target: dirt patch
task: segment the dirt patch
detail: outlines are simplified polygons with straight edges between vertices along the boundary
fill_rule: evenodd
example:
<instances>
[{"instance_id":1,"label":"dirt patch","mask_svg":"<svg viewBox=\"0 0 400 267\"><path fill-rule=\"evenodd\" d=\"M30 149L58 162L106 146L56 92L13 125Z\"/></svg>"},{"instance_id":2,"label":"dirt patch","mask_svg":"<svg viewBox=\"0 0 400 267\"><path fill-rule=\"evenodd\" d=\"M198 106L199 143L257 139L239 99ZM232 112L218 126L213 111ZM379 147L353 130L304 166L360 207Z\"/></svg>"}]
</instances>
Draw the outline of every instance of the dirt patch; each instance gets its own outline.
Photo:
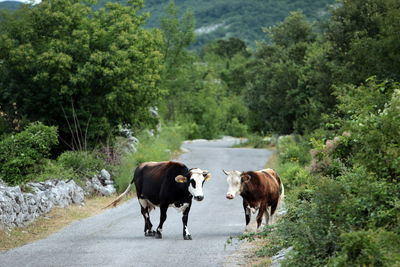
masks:
<instances>
[{"instance_id":1,"label":"dirt patch","mask_svg":"<svg viewBox=\"0 0 400 267\"><path fill-rule=\"evenodd\" d=\"M54 208L47 214L38 219L37 221L27 227L21 228L15 228L11 230L0 230L0 250L6 250L14 248L45 238L51 234L65 227L75 221L96 215L102 212L104 207L117 197L114 195L107 197L94 197L86 199L84 205L71 205L65 208ZM129 198L125 198L124 202L135 195L132 193Z\"/></svg>"},{"instance_id":2,"label":"dirt patch","mask_svg":"<svg viewBox=\"0 0 400 267\"><path fill-rule=\"evenodd\" d=\"M271 265L271 258L267 257L259 257L255 255L257 251L261 249L264 246L265 240L260 239L256 239L250 242L245 240L241 241L239 247L235 253L229 256L225 260L224 267L244 267L263 266L267 266Z\"/></svg>"}]
</instances>

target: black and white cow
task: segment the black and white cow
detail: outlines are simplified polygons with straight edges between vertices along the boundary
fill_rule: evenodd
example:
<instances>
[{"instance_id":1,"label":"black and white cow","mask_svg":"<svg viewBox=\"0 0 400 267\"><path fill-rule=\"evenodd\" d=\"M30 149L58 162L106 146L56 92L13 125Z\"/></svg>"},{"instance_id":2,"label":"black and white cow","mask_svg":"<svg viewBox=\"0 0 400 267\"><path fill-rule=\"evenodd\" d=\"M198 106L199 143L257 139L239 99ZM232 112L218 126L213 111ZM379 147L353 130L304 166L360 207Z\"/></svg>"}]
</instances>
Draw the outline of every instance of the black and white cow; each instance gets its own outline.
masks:
<instances>
[{"instance_id":1,"label":"black and white cow","mask_svg":"<svg viewBox=\"0 0 400 267\"><path fill-rule=\"evenodd\" d=\"M168 207L173 207L179 209L183 214L182 218L183 226L183 236L186 241L192 239L187 226L188 216L192 202L192 198L198 201L202 201L204 197L203 190L203 183L211 177L210 172L197 168L189 169L183 164L179 162L169 161L163 162L146 162L139 165L136 169L132 181L124 192L115 200L106 207L116 206L123 196L129 192L133 182L136 187L137 195L145 223L144 231L146 236L154 236L157 238L162 238L162 229L167 216L167 211ZM150 220L150 210L160 207L160 222L155 232L152 229L152 224Z\"/></svg>"}]
</instances>

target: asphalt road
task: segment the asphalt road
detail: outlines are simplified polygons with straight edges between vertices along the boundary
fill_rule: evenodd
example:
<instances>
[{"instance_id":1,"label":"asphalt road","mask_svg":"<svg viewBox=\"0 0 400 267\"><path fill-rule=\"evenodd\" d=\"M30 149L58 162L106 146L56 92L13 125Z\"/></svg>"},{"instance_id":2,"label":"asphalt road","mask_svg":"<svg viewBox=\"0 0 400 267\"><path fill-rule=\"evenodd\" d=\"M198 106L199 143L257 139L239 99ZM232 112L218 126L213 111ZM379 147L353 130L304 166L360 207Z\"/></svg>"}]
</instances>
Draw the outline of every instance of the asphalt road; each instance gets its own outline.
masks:
<instances>
[{"instance_id":1,"label":"asphalt road","mask_svg":"<svg viewBox=\"0 0 400 267\"><path fill-rule=\"evenodd\" d=\"M194 240L185 241L182 237L182 229L181 214L172 208L168 209L168 216L163 228L163 239L160 240L143 236L144 223L137 199L132 199L113 209L109 209L99 215L76 222L45 239L14 249L0 253L0 266L14 267L21 266L136 266L151 266L174 267L223 266L226 257L234 253L238 246L237 242L228 245L227 240L242 233L244 229L245 222L241 199L227 200L225 196L227 189L227 184L222 169L253 170L262 168L271 154L268 150L261 149L229 148L238 140L230 138L224 138L223 140L186 142L183 146L191 151L180 156L177 160L185 163L189 168L196 167L209 170L213 177L204 184L205 199L201 202L194 201L189 215L188 228ZM158 209L150 214L154 226L159 223L159 214Z\"/></svg>"}]
</instances>

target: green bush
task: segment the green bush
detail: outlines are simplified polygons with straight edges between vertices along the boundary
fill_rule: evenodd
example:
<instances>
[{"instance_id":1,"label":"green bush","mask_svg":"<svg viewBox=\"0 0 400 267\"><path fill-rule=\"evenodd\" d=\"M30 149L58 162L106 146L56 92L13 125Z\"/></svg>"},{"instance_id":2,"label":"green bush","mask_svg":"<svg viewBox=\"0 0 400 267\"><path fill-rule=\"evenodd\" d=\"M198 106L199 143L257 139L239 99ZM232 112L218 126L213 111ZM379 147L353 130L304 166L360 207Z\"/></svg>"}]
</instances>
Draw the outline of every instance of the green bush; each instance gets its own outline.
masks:
<instances>
[{"instance_id":1,"label":"green bush","mask_svg":"<svg viewBox=\"0 0 400 267\"><path fill-rule=\"evenodd\" d=\"M264 137L256 134L250 134L246 136L246 139L248 140L242 141L233 147L244 147L263 148L267 148L275 145L275 141L276 139L277 138L268 136Z\"/></svg>"},{"instance_id":2,"label":"green bush","mask_svg":"<svg viewBox=\"0 0 400 267\"><path fill-rule=\"evenodd\" d=\"M334 258L330 262L330 266L344 267L351 266L385 266L382 252L381 251L380 246L370 232L366 231L358 231L356 232L345 233L340 236L340 247L341 245L340 253Z\"/></svg>"},{"instance_id":3,"label":"green bush","mask_svg":"<svg viewBox=\"0 0 400 267\"><path fill-rule=\"evenodd\" d=\"M389 257L385 258L382 254L396 254L393 256L399 258L398 249L394 251L390 246L375 255L367 250L374 246L375 240L362 234L358 235L351 235L355 231L367 231L367 229L383 229L393 235L399 231L400 219L400 206L397 197L399 187L377 177L362 167L348 169L344 174L334 179L323 177L308 178L308 185L300 184L289 191L287 200L288 213L279 227L280 238L287 240L294 246L295 250L288 259L286 263L287 266L323 266L330 262L335 266L362 266L363 260L367 261L366 266L389 266ZM293 165L281 165L280 168L288 170L296 170L300 168ZM286 185L291 185L290 178L285 177ZM281 176L288 174L279 169ZM365 246L366 252L363 248L357 250L359 246Z\"/></svg>"},{"instance_id":4,"label":"green bush","mask_svg":"<svg viewBox=\"0 0 400 267\"><path fill-rule=\"evenodd\" d=\"M310 174L310 173L297 163L293 162L287 162L280 165L279 165L278 169L277 169L280 176L284 182L285 189L288 190L294 189L301 186L305 185L309 185L312 178Z\"/></svg>"},{"instance_id":5,"label":"green bush","mask_svg":"<svg viewBox=\"0 0 400 267\"><path fill-rule=\"evenodd\" d=\"M380 82L376 78L372 77L366 81L366 84L358 87L342 88L338 92L339 98L341 103L339 106L340 111L347 115L348 117L343 126L344 130L350 132L352 141L351 152L354 164L358 164L367 167L368 170L375 173L380 177L396 181L400 175L400 145L399 141L400 123L400 84L387 81Z\"/></svg>"},{"instance_id":6,"label":"green bush","mask_svg":"<svg viewBox=\"0 0 400 267\"><path fill-rule=\"evenodd\" d=\"M309 167L312 174L318 174L318 175L334 177L340 176L347 167L351 167L353 163L351 155L352 155L352 150L354 146L354 142L351 137L349 132L345 132L340 136L335 136L332 140L328 139L323 144L322 140L317 140L312 137L312 141L314 148L310 151L311 157L311 163Z\"/></svg>"},{"instance_id":7,"label":"green bush","mask_svg":"<svg viewBox=\"0 0 400 267\"><path fill-rule=\"evenodd\" d=\"M243 137L247 135L248 130L248 126L239 122L238 118L234 117L227 125L227 129L226 127L225 133L231 136L238 137Z\"/></svg>"},{"instance_id":8,"label":"green bush","mask_svg":"<svg viewBox=\"0 0 400 267\"><path fill-rule=\"evenodd\" d=\"M400 224L400 210L398 196L399 186L390 183L368 172L365 167L358 167L347 171L345 174L336 179L344 186L346 193L346 200L340 210L341 215L353 229L372 229L382 227L392 230L396 229Z\"/></svg>"},{"instance_id":9,"label":"green bush","mask_svg":"<svg viewBox=\"0 0 400 267\"><path fill-rule=\"evenodd\" d=\"M97 154L93 152L81 151L66 151L57 158L57 162L65 168L70 170L74 173L74 177L79 180L83 178L87 178L92 176L96 174L100 170L106 167L105 162Z\"/></svg>"},{"instance_id":10,"label":"green bush","mask_svg":"<svg viewBox=\"0 0 400 267\"><path fill-rule=\"evenodd\" d=\"M40 166L45 158L49 156L51 147L58 144L57 128L55 127L46 126L39 122L29 124L22 132L7 137L0 141L0 178L9 184L12 185L20 184L27 181L40 171Z\"/></svg>"},{"instance_id":11,"label":"green bush","mask_svg":"<svg viewBox=\"0 0 400 267\"><path fill-rule=\"evenodd\" d=\"M307 198L300 197L287 203L288 211L284 221L280 226L281 238L289 241L294 247L295 253L291 253L284 266L322 266L326 264L329 257L333 256L339 247L340 236L343 226L343 218L338 215L339 209L345 198L345 189L340 183L326 178L322 178L316 181L316 189L308 194Z\"/></svg>"},{"instance_id":12,"label":"green bush","mask_svg":"<svg viewBox=\"0 0 400 267\"><path fill-rule=\"evenodd\" d=\"M29 180L36 181L43 181L51 179L57 179L64 180L77 178L77 176L71 168L67 168L58 162L54 160L45 160L45 161L41 167L41 171L40 172L36 174L31 175L33 174L27 175L31 177Z\"/></svg>"},{"instance_id":13,"label":"green bush","mask_svg":"<svg viewBox=\"0 0 400 267\"><path fill-rule=\"evenodd\" d=\"M289 162L294 162L298 163L303 166L310 162L309 146L301 138L294 136L281 136L278 140L278 150L279 158L282 163Z\"/></svg>"},{"instance_id":14,"label":"green bush","mask_svg":"<svg viewBox=\"0 0 400 267\"><path fill-rule=\"evenodd\" d=\"M340 238L340 243L341 249L336 255L336 256L330 259L328 266L335 266L339 267L352 266L398 266L400 262L400 248L398 244L400 237L398 234L381 229L375 230L350 232L342 234Z\"/></svg>"},{"instance_id":15,"label":"green bush","mask_svg":"<svg viewBox=\"0 0 400 267\"><path fill-rule=\"evenodd\" d=\"M186 139L191 140L198 138L200 138L200 133L199 126L194 122L186 123L184 123L182 127L181 126L182 132L182 133Z\"/></svg>"}]
</instances>

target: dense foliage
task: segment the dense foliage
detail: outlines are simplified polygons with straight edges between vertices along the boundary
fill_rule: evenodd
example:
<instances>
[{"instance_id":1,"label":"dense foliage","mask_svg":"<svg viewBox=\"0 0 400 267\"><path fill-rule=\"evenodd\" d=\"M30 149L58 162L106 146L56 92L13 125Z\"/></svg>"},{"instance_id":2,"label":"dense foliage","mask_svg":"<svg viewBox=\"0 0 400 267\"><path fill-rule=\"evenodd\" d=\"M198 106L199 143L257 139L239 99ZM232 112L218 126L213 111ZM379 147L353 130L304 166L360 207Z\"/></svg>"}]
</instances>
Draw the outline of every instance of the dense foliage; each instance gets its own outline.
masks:
<instances>
[{"instance_id":1,"label":"dense foliage","mask_svg":"<svg viewBox=\"0 0 400 267\"><path fill-rule=\"evenodd\" d=\"M104 4L101 0L96 8L77 0L46 0L35 6L25 6L13 13L3 13L0 18L0 177L11 184L18 184L37 174L36 180L51 178L58 174L65 178L88 177L108 163L113 165L119 189L123 189L130 180L133 168L142 161L168 159L184 138L215 138L223 134L238 136L256 134L290 135L272 139L250 136L250 142L260 147L270 140L277 140L279 159L278 170L287 190L288 213L274 231L263 233L270 240L262 253L273 254L283 247L294 246L284 265L289 266L391 266L399 264L400 216L400 83L400 2L396 0L342 0L332 7L322 23L311 23L309 17L321 17L326 1L207 1L195 5L192 1L147 1L147 9L153 16L150 25L159 25L160 30L144 30L146 15L141 9L143 2L136 0L125 6L113 3L99 9ZM120 127L132 127L140 141L135 153L124 153L122 138L116 136ZM198 28L224 23L219 28L199 39L198 44L209 38L224 37L207 43L197 51L187 50L195 41L195 16ZM58 153L51 153L57 142L57 128L61 142L81 151L66 151L58 145ZM248 42L256 38L259 42L254 50L248 48ZM159 111L159 117L150 115L149 107ZM138 132L142 128L156 126L156 130ZM263 28L263 33L247 30L253 27ZM184 11L188 6L195 7L192 11ZM86 143L98 149L89 150ZM43 123L28 124L37 120Z\"/></svg>"},{"instance_id":2,"label":"dense foliage","mask_svg":"<svg viewBox=\"0 0 400 267\"><path fill-rule=\"evenodd\" d=\"M400 239L400 200L399 189L400 127L399 78L400 72L398 67L400 46L398 39L400 3L396 1L345 1L331 10L332 16L319 28L307 22L301 13L294 12L284 21L267 30L270 41L260 45L253 56L246 65L245 90L251 114L251 128L260 132L287 134L298 133L304 136L281 137L278 144L279 156L278 170L286 185L288 213L273 232L265 231L268 241L265 249L260 254L272 255L283 247L294 246L283 266L397 266L400 261L400 252L397 244Z\"/></svg>"},{"instance_id":3,"label":"dense foliage","mask_svg":"<svg viewBox=\"0 0 400 267\"><path fill-rule=\"evenodd\" d=\"M351 132L353 120L348 119L341 130L347 130L342 135L322 142L314 138L312 144L303 139L296 140L289 136L281 139L278 146L280 165L278 169L286 184L288 213L279 224L275 237L282 241L278 247L294 246L294 252L290 254L284 266L302 265L313 266L392 266L400 261L399 247L393 244L400 239L400 207L398 174L390 175L393 171L393 163L385 161L389 164L379 164L380 158L376 156L385 151L388 146L392 153L399 153L398 138L392 139L390 135L397 134L389 129L387 138L380 138L374 127L364 128L362 134ZM399 116L400 112L397 105L395 112L392 105L388 104L386 108L391 111L373 119L377 125ZM359 114L358 119L370 119L370 114L360 114L355 104L350 110ZM389 103L397 98L400 87L397 86ZM311 148L312 160L303 152ZM366 142L372 135L378 137L372 142ZM371 154L378 147L382 152ZM366 99L368 94L358 97ZM397 156L391 159L396 162ZM393 126L399 125L397 121Z\"/></svg>"},{"instance_id":4,"label":"dense foliage","mask_svg":"<svg viewBox=\"0 0 400 267\"><path fill-rule=\"evenodd\" d=\"M160 96L160 91L156 84L160 77L162 53L158 50L162 42L160 32L145 30L141 27L145 22L145 16L136 14L143 4L140 0L129 1L129 5L109 4L104 8L94 11L86 4L78 0L58 1L44 1L34 6L25 5L14 13L2 15L0 27L0 96L1 102L0 111L11 127L16 129L25 120L34 121L38 120L50 125L57 125L62 146L77 149L85 149L87 144L91 146L98 142L103 142L116 131L118 125L125 124L137 129L156 125L148 107L155 106Z\"/></svg>"},{"instance_id":5,"label":"dense foliage","mask_svg":"<svg viewBox=\"0 0 400 267\"><path fill-rule=\"evenodd\" d=\"M244 42L240 41L241 46L240 50L231 51L231 46L226 47L220 42L213 47L221 47L218 52L210 48L201 57L194 52L190 52L185 49L194 41L193 33L194 27L192 14L188 12L181 17L177 8L172 2L166 10L166 16L162 18L161 28L164 38L164 68L160 85L166 92L164 101L160 103L160 112L166 120L174 122L184 127L187 138L214 138L224 133L236 136L243 136L248 132L245 124L247 116L247 109L242 100L241 94L231 93L230 87L223 77L224 70L228 68L227 63L238 65L243 56L241 52L246 51ZM230 51L229 55L220 51ZM237 54L238 58L232 59ZM238 42L236 40L227 42Z\"/></svg>"},{"instance_id":6,"label":"dense foliage","mask_svg":"<svg viewBox=\"0 0 400 267\"><path fill-rule=\"evenodd\" d=\"M400 252L396 244L400 239L399 173L400 139L399 70L388 66L397 64L399 46L392 42L394 35L387 33L398 27L394 17L400 11L400 5L392 1L343 1L343 6L337 8L332 11L332 17L326 22L323 34L306 47L307 51L317 51L322 61L325 71L317 75L318 68L310 66L307 60L300 63L308 72L296 77L299 84L306 79L309 72L314 77L327 77L325 87L321 86L322 79L318 84L312 84L306 88L312 89L316 85L320 88L328 88L334 105L324 105L322 101L316 126L304 128L309 134L297 140L291 137L281 139L279 145L279 171L289 190L287 199L288 213L278 226L273 236L279 240L264 251L276 251L283 247L293 246L294 250L289 255L283 266L394 266L400 263ZM290 89L305 93L298 84ZM379 62L374 63L366 61L379 56ZM294 119L292 123L294 130L299 123ZM306 150L310 150L311 159L307 156ZM270 77L277 77L274 71ZM318 51L326 51L325 56ZM270 47L278 44L266 44ZM384 58L382 54L391 54ZM290 27L285 32L290 32Z\"/></svg>"},{"instance_id":7,"label":"dense foliage","mask_svg":"<svg viewBox=\"0 0 400 267\"><path fill-rule=\"evenodd\" d=\"M41 123L33 123L28 125L25 130L17 134L8 136L0 141L0 179L12 185L18 184L27 181L30 174L38 172L37 167L43 159L49 156L51 148L58 143L57 132L57 128L45 126Z\"/></svg>"}]
</instances>

